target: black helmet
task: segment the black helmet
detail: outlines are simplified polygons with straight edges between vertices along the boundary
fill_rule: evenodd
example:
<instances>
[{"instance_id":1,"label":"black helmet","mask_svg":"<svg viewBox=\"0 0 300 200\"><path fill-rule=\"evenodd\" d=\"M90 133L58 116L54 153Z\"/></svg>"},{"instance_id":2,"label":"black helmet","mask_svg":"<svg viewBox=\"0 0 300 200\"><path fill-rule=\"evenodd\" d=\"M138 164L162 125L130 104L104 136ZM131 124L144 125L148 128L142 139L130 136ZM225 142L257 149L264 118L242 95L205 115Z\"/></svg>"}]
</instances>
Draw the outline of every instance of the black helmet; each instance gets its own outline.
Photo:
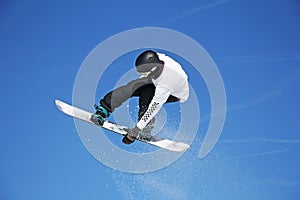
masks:
<instances>
[{"instance_id":1,"label":"black helmet","mask_svg":"<svg viewBox=\"0 0 300 200\"><path fill-rule=\"evenodd\" d=\"M154 67L161 67L162 64L163 66L163 61L159 60L159 58L157 54L153 51L151 50L147 50L140 54L137 58L135 64L137 72L141 73L148 72L152 71Z\"/></svg>"}]
</instances>

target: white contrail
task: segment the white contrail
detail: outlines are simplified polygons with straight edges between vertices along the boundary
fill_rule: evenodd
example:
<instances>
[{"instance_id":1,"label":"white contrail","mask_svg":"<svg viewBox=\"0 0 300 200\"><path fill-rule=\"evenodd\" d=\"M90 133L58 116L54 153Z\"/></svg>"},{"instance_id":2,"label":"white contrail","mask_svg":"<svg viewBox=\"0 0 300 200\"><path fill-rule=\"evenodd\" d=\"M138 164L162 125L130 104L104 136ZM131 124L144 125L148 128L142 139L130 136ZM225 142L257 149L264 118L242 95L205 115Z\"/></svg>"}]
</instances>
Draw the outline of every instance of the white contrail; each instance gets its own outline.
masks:
<instances>
[{"instance_id":1,"label":"white contrail","mask_svg":"<svg viewBox=\"0 0 300 200\"><path fill-rule=\"evenodd\" d=\"M292 86L296 84L299 84L300 80L300 72L299 70L293 72L284 78L280 80L274 88L251 99L247 101L233 105L231 105L227 106L227 112L238 110L254 106L267 101L268 100L279 96L283 94L288 89ZM201 116L201 121L209 120L210 119L214 117L218 117L219 115L223 114L222 112L218 113L217 112L213 115L209 114L202 117Z\"/></svg>"},{"instance_id":2,"label":"white contrail","mask_svg":"<svg viewBox=\"0 0 300 200\"><path fill-rule=\"evenodd\" d=\"M281 89L274 89L269 91L268 91L265 93L256 97L251 99L248 101L234 105L228 106L226 111L229 112L246 108L259 104L273 97L275 97L280 95L283 93ZM200 120L203 121L208 120L212 118L217 117L223 114L223 112L216 112L216 113L203 116Z\"/></svg>"},{"instance_id":3,"label":"white contrail","mask_svg":"<svg viewBox=\"0 0 300 200\"><path fill-rule=\"evenodd\" d=\"M283 149L274 151L263 152L252 154L243 155L230 158L224 159L225 160L233 160L246 158L250 158L259 156L263 156L268 155L280 153L288 151L287 149Z\"/></svg>"},{"instance_id":4,"label":"white contrail","mask_svg":"<svg viewBox=\"0 0 300 200\"><path fill-rule=\"evenodd\" d=\"M175 21L185 18L189 17L194 14L201 11L215 7L219 6L220 5L224 4L232 0L218 0L205 4L195 8L183 11L182 13L176 16L172 17L169 18L159 24L160 25Z\"/></svg>"},{"instance_id":5,"label":"white contrail","mask_svg":"<svg viewBox=\"0 0 300 200\"><path fill-rule=\"evenodd\" d=\"M258 142L275 143L286 143L295 144L300 143L300 139L271 139L259 137L258 138L244 139L235 139L223 140L219 140L220 143L241 143Z\"/></svg>"},{"instance_id":6,"label":"white contrail","mask_svg":"<svg viewBox=\"0 0 300 200\"><path fill-rule=\"evenodd\" d=\"M215 58L215 61L220 65L229 65L242 64L257 63L282 62L296 62L300 60L300 52L291 52L287 54L282 54L262 55L258 55L238 56L234 56L219 58Z\"/></svg>"}]
</instances>

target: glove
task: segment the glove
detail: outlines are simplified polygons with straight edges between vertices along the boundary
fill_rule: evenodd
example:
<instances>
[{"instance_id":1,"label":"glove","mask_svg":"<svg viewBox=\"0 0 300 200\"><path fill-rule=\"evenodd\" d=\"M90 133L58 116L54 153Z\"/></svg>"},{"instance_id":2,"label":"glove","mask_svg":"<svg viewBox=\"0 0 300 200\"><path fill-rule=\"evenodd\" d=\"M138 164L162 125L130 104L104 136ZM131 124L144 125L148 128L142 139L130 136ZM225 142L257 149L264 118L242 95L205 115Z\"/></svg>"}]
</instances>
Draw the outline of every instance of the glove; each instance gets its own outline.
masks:
<instances>
[{"instance_id":1,"label":"glove","mask_svg":"<svg viewBox=\"0 0 300 200\"><path fill-rule=\"evenodd\" d=\"M103 107L102 106L94 105L94 106L96 110L95 115L94 113L91 120L98 123L101 126L103 126L103 124L106 119L109 115L109 111Z\"/></svg>"},{"instance_id":2,"label":"glove","mask_svg":"<svg viewBox=\"0 0 300 200\"><path fill-rule=\"evenodd\" d=\"M141 132L141 130L136 126L132 129L124 129L126 130L128 135L134 138L137 138Z\"/></svg>"},{"instance_id":3,"label":"glove","mask_svg":"<svg viewBox=\"0 0 300 200\"><path fill-rule=\"evenodd\" d=\"M140 135L141 131L136 125L133 129L125 129L123 130L127 131L127 135L125 135L122 141L122 142L126 144L130 144L134 142L136 138Z\"/></svg>"}]
</instances>

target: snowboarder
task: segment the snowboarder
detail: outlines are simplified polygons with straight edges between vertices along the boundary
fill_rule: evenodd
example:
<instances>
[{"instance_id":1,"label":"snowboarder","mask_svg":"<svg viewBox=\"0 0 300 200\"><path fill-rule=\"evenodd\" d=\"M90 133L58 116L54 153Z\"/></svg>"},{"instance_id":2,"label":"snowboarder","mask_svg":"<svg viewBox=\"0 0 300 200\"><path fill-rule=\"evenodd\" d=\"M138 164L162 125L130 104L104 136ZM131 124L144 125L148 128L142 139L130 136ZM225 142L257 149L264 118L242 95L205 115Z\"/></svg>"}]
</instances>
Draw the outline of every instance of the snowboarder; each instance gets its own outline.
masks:
<instances>
[{"instance_id":1,"label":"snowboarder","mask_svg":"<svg viewBox=\"0 0 300 200\"><path fill-rule=\"evenodd\" d=\"M147 50L140 54L135 61L135 65L137 72L141 74L141 77L135 80L131 81L125 85L115 89L104 96L100 101L100 106L95 106L96 111L93 117L101 125L105 120L114 110L131 97L139 97L139 101L138 122L134 128L128 130L128 134L123 138L122 142L126 144L130 144L135 141L136 138L141 138L147 140L147 138L152 137L151 132L154 126L155 116L162 107L164 103L175 102L179 101L181 103L186 101L189 95L188 77L179 63L164 54L155 52L151 50Z\"/></svg>"}]
</instances>

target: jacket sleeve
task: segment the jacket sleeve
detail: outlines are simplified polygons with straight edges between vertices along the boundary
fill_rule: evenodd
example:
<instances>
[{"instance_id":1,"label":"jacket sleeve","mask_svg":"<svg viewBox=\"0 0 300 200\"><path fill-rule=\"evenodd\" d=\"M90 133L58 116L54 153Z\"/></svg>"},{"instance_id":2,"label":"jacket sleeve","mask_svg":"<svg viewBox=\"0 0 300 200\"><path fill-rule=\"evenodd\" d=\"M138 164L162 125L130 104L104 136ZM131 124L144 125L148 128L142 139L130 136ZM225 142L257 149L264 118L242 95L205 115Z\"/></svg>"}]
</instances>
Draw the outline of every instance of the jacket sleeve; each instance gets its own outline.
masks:
<instances>
[{"instance_id":1,"label":"jacket sleeve","mask_svg":"<svg viewBox=\"0 0 300 200\"><path fill-rule=\"evenodd\" d=\"M163 105L167 100L170 95L170 90L168 87L162 86L157 86L155 92L155 94L147 110L137 124L137 127L142 130L150 121L159 111Z\"/></svg>"}]
</instances>

